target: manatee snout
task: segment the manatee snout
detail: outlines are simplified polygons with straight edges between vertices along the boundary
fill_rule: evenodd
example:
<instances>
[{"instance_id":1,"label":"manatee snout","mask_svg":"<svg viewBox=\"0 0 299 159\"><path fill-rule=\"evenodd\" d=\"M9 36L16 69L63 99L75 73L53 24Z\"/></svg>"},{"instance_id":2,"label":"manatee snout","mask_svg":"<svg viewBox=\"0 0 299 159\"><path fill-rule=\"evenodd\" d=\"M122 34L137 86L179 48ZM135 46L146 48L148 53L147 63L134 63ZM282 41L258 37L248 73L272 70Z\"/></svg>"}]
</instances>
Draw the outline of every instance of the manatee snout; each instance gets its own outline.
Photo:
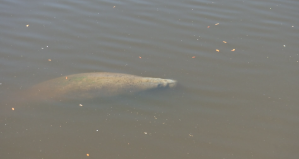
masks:
<instances>
[{"instance_id":1,"label":"manatee snout","mask_svg":"<svg viewBox=\"0 0 299 159\"><path fill-rule=\"evenodd\" d=\"M172 79L161 79L162 81L159 85L158 83L158 88L172 88L176 87L177 83L177 81Z\"/></svg>"}]
</instances>

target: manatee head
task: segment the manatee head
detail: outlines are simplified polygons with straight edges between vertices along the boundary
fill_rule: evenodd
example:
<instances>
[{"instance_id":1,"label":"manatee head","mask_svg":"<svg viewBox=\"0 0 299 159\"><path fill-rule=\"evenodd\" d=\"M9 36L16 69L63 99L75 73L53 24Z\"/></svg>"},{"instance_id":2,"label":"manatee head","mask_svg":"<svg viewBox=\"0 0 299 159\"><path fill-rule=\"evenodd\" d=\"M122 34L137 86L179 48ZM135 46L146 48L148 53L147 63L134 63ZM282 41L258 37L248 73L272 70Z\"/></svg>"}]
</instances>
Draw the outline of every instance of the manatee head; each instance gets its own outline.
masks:
<instances>
[{"instance_id":1,"label":"manatee head","mask_svg":"<svg viewBox=\"0 0 299 159\"><path fill-rule=\"evenodd\" d=\"M158 88L172 88L176 87L177 83L177 81L172 79L159 79L162 80L158 85Z\"/></svg>"},{"instance_id":2,"label":"manatee head","mask_svg":"<svg viewBox=\"0 0 299 159\"><path fill-rule=\"evenodd\" d=\"M143 79L143 85L145 88L146 89L164 88L172 88L176 87L177 83L177 81L172 79L168 79L154 78L146 77L144 78Z\"/></svg>"}]
</instances>

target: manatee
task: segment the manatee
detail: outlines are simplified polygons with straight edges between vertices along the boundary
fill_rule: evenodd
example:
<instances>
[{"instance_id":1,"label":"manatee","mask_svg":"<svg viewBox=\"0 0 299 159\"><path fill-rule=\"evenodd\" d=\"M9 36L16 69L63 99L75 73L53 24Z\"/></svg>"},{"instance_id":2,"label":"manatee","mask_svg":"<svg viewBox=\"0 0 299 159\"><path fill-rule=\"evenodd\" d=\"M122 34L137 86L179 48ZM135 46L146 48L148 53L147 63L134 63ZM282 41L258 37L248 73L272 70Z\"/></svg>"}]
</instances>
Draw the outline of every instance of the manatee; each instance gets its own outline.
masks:
<instances>
[{"instance_id":1,"label":"manatee","mask_svg":"<svg viewBox=\"0 0 299 159\"><path fill-rule=\"evenodd\" d=\"M75 74L61 77L46 81L33 86L33 87L26 91L23 97L29 100L33 99L36 100L54 100L77 99L87 99L99 97L108 97L125 94L132 94L137 92L155 89L160 88L172 88L176 86L177 80L146 77L144 77L133 75L117 73L101 72L96 72L94 73L87 73Z\"/></svg>"}]
</instances>

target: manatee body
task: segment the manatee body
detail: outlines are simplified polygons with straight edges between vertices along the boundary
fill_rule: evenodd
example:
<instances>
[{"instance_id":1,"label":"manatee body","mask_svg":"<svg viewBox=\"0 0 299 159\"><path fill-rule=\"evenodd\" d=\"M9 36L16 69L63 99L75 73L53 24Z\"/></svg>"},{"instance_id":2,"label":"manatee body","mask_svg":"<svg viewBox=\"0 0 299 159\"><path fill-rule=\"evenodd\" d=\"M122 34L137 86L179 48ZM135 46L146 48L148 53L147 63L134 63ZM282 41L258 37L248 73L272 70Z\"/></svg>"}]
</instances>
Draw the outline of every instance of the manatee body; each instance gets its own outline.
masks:
<instances>
[{"instance_id":1,"label":"manatee body","mask_svg":"<svg viewBox=\"0 0 299 159\"><path fill-rule=\"evenodd\" d=\"M175 87L177 83L175 80L170 79L166 79L146 77L142 77L133 75L116 73L100 72L94 73L86 73L70 75L61 77L47 81L43 82L32 87L30 90L26 92L25 98L30 99L36 99L45 100L54 99L58 100L71 99L85 99L99 97L106 97L124 94L130 94L142 91L160 88L168 88Z\"/></svg>"}]
</instances>

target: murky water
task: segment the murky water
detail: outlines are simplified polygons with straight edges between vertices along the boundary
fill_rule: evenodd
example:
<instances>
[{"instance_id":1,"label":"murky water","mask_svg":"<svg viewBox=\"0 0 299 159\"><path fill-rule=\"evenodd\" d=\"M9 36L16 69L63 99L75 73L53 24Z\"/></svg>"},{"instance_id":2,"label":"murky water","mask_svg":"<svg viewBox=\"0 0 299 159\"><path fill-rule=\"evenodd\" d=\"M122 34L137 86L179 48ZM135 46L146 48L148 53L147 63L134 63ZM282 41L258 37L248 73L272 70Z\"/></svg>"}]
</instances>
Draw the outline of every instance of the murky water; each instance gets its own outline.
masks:
<instances>
[{"instance_id":1,"label":"murky water","mask_svg":"<svg viewBox=\"0 0 299 159\"><path fill-rule=\"evenodd\" d=\"M299 47L298 43L299 29L299 2L289 0L265 1L196 1L192 0L186 1L93 1L65 1L8 0L0 2L0 123L0 153L2 159L19 158L73 158L167 158L177 159L186 158L278 158L299 158L299 106L299 83ZM29 101L13 106L11 102L21 98L19 93L36 84L50 79L71 74L100 71L125 73L143 76L175 79L179 81L179 87L175 89L145 92L128 96L119 96L106 99L36 102Z\"/></svg>"}]
</instances>

